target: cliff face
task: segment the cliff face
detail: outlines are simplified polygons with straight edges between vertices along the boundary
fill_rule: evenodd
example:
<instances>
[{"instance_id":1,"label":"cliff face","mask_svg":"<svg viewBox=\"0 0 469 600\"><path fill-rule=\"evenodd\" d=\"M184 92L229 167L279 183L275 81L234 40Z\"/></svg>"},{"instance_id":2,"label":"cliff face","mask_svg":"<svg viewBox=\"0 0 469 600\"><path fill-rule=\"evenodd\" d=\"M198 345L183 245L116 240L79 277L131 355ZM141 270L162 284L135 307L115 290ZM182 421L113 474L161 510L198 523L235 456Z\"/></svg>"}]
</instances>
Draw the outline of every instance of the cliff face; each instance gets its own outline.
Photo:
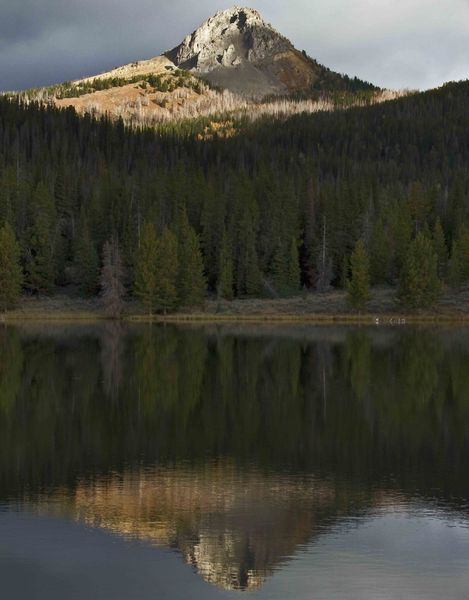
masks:
<instances>
[{"instance_id":1,"label":"cliff face","mask_svg":"<svg viewBox=\"0 0 469 600\"><path fill-rule=\"evenodd\" d=\"M270 94L283 94L294 91L310 88L321 74L321 67L296 50L291 42L280 34L269 24L265 22L257 11L247 8L235 7L219 12L204 23L178 46L165 54L175 65L201 74L213 84L237 93L250 96L264 96Z\"/></svg>"}]
</instances>

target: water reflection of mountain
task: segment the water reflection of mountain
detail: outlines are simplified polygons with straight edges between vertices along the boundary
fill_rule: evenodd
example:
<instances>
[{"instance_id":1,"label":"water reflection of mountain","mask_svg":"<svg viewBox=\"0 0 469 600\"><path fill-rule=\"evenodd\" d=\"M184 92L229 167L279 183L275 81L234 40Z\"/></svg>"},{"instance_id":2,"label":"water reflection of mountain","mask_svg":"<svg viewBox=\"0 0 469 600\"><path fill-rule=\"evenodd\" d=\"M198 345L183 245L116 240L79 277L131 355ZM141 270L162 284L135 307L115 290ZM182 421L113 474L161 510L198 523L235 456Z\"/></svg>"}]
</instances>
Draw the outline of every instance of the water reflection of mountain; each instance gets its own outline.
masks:
<instances>
[{"instance_id":1,"label":"water reflection of mountain","mask_svg":"<svg viewBox=\"0 0 469 600\"><path fill-rule=\"evenodd\" d=\"M160 467L126 471L88 481L79 481L72 491L64 489L34 499L34 509L47 514L53 513L83 521L91 526L106 529L123 536L177 549L205 580L226 589L254 590L261 587L265 579L313 538L327 531L338 520L371 506L379 500L379 494L367 495L362 490L346 491L327 481L305 476L290 476L260 471L252 467L238 467L227 460L200 466Z\"/></svg>"},{"instance_id":2,"label":"water reflection of mountain","mask_svg":"<svg viewBox=\"0 0 469 600\"><path fill-rule=\"evenodd\" d=\"M331 481L348 481L354 490L361 490L356 510L375 504L377 494L362 490L394 490L410 498L414 493L458 508L457 497L469 498L466 475L469 452L469 330L283 327L124 327L112 325L90 327L4 328L0 330L0 498L32 497L44 489L68 489L70 513L122 533L133 528L136 535L178 548L205 577L229 587L251 588L330 520L355 511L346 509L357 493L339 496ZM188 460L212 465L208 471L190 471L184 489L177 471L148 471L132 465L180 464ZM308 477L291 480L267 473L317 473L316 484ZM235 506L252 498L250 508L245 512ZM124 473L121 480L109 477L109 472ZM278 533L266 542L269 527ZM246 513L255 517L246 523Z\"/></svg>"}]
</instances>

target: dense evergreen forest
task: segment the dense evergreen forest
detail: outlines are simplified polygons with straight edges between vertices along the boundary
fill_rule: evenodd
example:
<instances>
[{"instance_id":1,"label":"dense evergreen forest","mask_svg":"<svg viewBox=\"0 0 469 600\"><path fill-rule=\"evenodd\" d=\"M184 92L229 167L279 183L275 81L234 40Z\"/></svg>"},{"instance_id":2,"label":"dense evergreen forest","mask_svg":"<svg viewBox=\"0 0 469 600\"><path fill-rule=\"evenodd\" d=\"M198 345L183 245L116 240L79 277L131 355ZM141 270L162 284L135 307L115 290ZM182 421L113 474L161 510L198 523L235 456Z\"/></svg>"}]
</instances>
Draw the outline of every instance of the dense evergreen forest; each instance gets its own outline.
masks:
<instances>
[{"instance_id":1,"label":"dense evergreen forest","mask_svg":"<svg viewBox=\"0 0 469 600\"><path fill-rule=\"evenodd\" d=\"M155 130L126 129L121 122L78 116L74 111L0 98L0 276L4 283L0 297L3 308L12 303L20 286L26 294L52 293L60 286L89 295L104 294L111 304L125 296L137 295L151 311L199 304L206 292L223 298L294 295L302 289L323 291L332 286L350 288L356 308L366 304L369 283L397 285L399 298L410 307L430 306L437 300L442 281L458 288L469 280L469 81L374 106L312 115L298 115L282 121L268 118L235 123L236 136L200 136L209 123L203 120L167 125Z\"/></svg>"}]
</instances>

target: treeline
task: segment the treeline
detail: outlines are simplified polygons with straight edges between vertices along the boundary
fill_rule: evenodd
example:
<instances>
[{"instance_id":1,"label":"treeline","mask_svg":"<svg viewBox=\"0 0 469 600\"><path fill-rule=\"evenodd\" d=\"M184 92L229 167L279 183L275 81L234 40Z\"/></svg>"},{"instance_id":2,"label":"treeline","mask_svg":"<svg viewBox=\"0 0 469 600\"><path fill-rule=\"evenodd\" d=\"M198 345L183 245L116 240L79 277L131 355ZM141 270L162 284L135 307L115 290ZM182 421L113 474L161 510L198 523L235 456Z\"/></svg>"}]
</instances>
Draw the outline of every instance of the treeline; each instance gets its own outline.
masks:
<instances>
[{"instance_id":1,"label":"treeline","mask_svg":"<svg viewBox=\"0 0 469 600\"><path fill-rule=\"evenodd\" d=\"M139 294L152 310L164 309L158 288L142 290L146 263L158 262L151 277L160 282L169 274L174 277L174 264L165 255L177 248L178 268L194 274L199 302L202 277L207 291L224 298L290 295L300 291L347 287L353 276L350 260L360 241L364 248L359 263L360 279L371 284L399 285L402 302L415 307L434 304L443 281L458 287L469 281L469 112L469 83L465 82L368 108L313 115L298 115L282 123L268 117L253 123L246 120L238 124L238 135L229 139L197 139L204 121L167 125L158 130L127 130L121 122L77 116L76 112L0 99L0 222L14 230L20 255L24 290L33 293L52 293L57 286L78 286L89 296L100 292L106 244L118 245L122 294ZM187 269L182 248L189 238L197 266ZM186 302L177 274L175 298L170 304L176 306ZM168 266L165 276L161 271L163 255ZM423 280L420 266L427 265Z\"/></svg>"}]
</instances>

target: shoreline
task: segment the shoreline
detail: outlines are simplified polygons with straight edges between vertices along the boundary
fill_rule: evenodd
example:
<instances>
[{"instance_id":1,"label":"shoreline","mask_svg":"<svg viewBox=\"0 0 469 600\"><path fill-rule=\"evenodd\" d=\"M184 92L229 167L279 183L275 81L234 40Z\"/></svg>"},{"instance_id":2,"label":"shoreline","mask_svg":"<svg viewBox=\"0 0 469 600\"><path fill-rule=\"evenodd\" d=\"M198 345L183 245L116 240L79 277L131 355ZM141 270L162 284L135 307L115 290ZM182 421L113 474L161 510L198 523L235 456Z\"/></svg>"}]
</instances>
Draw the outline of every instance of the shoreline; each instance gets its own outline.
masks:
<instances>
[{"instance_id":1,"label":"shoreline","mask_svg":"<svg viewBox=\"0 0 469 600\"><path fill-rule=\"evenodd\" d=\"M203 308L183 309L175 313L149 315L139 303L130 301L125 304L123 313L120 319L112 319L107 316L98 299L86 299L58 294L54 296L37 298L22 298L19 305L16 309L0 314L0 323L10 324L33 321L91 323L117 321L133 323L171 323L175 324L192 323L303 323L323 325L351 324L400 326L415 324L469 324L469 289L459 293L444 296L438 306L431 310L412 311L404 308L400 309L395 302L395 291L389 288L378 288L373 291L373 298L366 312L359 314L351 312L347 307L345 292L333 291L322 294L307 294L291 298L277 299L250 299L227 301L208 299Z\"/></svg>"}]
</instances>

